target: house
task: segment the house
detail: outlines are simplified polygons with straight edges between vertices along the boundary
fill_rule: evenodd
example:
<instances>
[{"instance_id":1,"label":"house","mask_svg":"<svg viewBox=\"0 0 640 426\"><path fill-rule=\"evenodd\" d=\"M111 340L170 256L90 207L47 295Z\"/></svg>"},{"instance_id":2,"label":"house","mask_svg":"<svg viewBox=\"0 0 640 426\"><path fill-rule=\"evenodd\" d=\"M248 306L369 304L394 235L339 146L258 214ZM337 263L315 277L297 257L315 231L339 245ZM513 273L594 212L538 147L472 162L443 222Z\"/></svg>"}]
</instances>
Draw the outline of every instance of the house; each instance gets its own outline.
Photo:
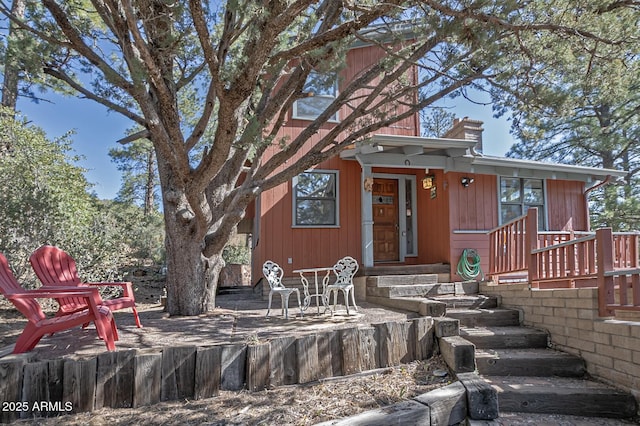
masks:
<instances>
[{"instance_id":1,"label":"house","mask_svg":"<svg viewBox=\"0 0 640 426\"><path fill-rule=\"evenodd\" d=\"M479 253L482 269L487 269L489 245L488 231L523 214L531 207L538 207L540 230L589 231L588 192L612 177L624 176L620 171L512 159L482 155L482 122L466 118L456 121L444 138L421 138L419 118L417 114L377 133L365 144L357 145L299 175L287 183L262 193L256 201L253 229L253 282L262 278L261 264L269 258L284 267L285 277L295 277L295 269L333 265L341 257L349 255L357 259L365 275L374 267L382 265L444 265L453 280L461 280L455 269L464 249L471 248ZM322 108L323 97L332 98L337 88L331 88L314 96L298 101L292 110L283 135L296 135ZM356 74L358 65L379 59L380 51L372 47L359 46L348 51L345 79Z\"/></svg>"}]
</instances>

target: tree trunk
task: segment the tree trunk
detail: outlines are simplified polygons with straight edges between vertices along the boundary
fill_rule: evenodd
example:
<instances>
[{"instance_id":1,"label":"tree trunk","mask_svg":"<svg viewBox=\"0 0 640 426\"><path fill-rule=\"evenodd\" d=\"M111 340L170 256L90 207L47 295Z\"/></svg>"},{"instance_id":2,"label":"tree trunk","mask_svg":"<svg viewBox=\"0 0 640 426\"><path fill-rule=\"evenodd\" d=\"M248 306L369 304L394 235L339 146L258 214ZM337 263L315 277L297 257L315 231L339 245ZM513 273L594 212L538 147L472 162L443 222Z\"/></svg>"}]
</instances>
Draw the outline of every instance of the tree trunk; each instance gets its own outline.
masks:
<instances>
[{"instance_id":1,"label":"tree trunk","mask_svg":"<svg viewBox=\"0 0 640 426\"><path fill-rule=\"evenodd\" d=\"M165 212L166 228L166 249L167 271L166 283L167 293L167 310L170 315L198 315L213 310L215 306L215 298L218 279L221 270L224 265L222 253L216 254L209 258L205 257L202 253L203 241L195 240L190 233L170 222L172 218L166 217L176 214L171 212Z\"/></svg>"},{"instance_id":2,"label":"tree trunk","mask_svg":"<svg viewBox=\"0 0 640 426\"><path fill-rule=\"evenodd\" d=\"M10 108L15 111L17 103L19 78L19 69L15 55L17 47L15 46L16 42L20 36L15 23L10 22L9 27L9 33L7 39L7 46L5 54L4 80L2 90L2 105ZM23 18L25 13L25 0L14 0L11 9L12 14L19 18Z\"/></svg>"},{"instance_id":3,"label":"tree trunk","mask_svg":"<svg viewBox=\"0 0 640 426\"><path fill-rule=\"evenodd\" d=\"M171 315L183 315L187 316L198 315L214 309L217 284L219 275L224 265L222 255L223 245L218 252L213 252L209 257L202 254L205 247L204 237L206 233L199 228L193 213L186 200L184 188L180 181L166 161L162 161L162 157L156 153L158 160L158 172L163 185L163 208L165 224L165 239L167 270L166 282L167 298L167 312Z\"/></svg>"},{"instance_id":4,"label":"tree trunk","mask_svg":"<svg viewBox=\"0 0 640 426\"><path fill-rule=\"evenodd\" d=\"M605 185L603 191L604 216L604 220L601 221L600 226L607 226L612 228L614 232L619 231L618 206L618 185ZM613 151L601 151L602 161L602 167L608 169L615 169L615 157Z\"/></svg>"},{"instance_id":5,"label":"tree trunk","mask_svg":"<svg viewBox=\"0 0 640 426\"><path fill-rule=\"evenodd\" d=\"M153 148L149 148L149 152L147 158L147 167L145 187L144 212L145 217L150 214L154 211L154 203L155 175L154 167L155 161L155 157L154 153Z\"/></svg>"}]
</instances>

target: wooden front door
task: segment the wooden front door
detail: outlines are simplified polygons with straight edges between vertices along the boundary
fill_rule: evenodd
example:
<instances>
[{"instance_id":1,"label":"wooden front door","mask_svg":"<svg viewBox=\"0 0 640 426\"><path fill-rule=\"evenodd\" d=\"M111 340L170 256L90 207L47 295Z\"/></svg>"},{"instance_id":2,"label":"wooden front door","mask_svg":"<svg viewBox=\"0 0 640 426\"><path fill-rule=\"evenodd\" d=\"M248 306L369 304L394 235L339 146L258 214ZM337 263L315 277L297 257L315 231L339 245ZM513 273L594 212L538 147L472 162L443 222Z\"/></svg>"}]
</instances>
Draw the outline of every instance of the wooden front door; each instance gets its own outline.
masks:
<instances>
[{"instance_id":1,"label":"wooden front door","mask_svg":"<svg viewBox=\"0 0 640 426\"><path fill-rule=\"evenodd\" d=\"M395 261L399 261L399 225L398 202L398 181L394 179L374 179L372 197L373 207L373 252L375 262Z\"/></svg>"}]
</instances>

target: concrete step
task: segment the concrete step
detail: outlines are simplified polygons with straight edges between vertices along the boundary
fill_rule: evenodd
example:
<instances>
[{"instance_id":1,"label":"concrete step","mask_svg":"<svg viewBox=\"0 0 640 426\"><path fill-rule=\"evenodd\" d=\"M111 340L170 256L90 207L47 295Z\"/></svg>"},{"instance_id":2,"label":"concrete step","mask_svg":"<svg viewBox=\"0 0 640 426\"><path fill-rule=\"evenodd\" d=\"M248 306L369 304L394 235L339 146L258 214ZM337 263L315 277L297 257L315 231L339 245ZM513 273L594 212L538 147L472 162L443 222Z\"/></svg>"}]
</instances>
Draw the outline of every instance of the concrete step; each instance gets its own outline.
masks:
<instances>
[{"instance_id":1,"label":"concrete step","mask_svg":"<svg viewBox=\"0 0 640 426\"><path fill-rule=\"evenodd\" d=\"M420 283L416 280L403 284L392 284L400 281L402 277L396 277L392 280L379 280L378 277L368 277L366 290L368 295L379 297L404 297L408 296L415 297L431 297L460 295L460 300L462 301L465 295L472 295L477 293L477 283ZM471 305L475 302L470 298L461 302ZM486 303L492 303L487 301Z\"/></svg>"},{"instance_id":2,"label":"concrete step","mask_svg":"<svg viewBox=\"0 0 640 426\"><path fill-rule=\"evenodd\" d=\"M442 303L423 298L400 297L394 298L370 296L368 295L366 299L368 303L373 303L382 306L409 311L416 312L423 316L440 317L445 316L446 306Z\"/></svg>"},{"instance_id":3,"label":"concrete step","mask_svg":"<svg viewBox=\"0 0 640 426\"><path fill-rule=\"evenodd\" d=\"M553 350L548 348L548 336L546 332L520 326L520 311L493 307L466 308L463 304L483 303L480 298L456 301L457 297L445 296L432 298L448 304L446 319L458 321L460 325L460 342L467 341L475 346L474 357L475 367L481 378L494 388L501 417L494 420L479 421L473 425L506 425L522 423L503 422L502 413L516 412L542 416L573 415L582 418L603 418L632 419L637 413L637 403L633 395L585 378L586 366L584 360L576 356ZM470 357L466 347L461 343L449 345L461 356L452 359L461 365L461 370L469 369L468 363L461 362ZM471 417L478 419L485 417Z\"/></svg>"},{"instance_id":4,"label":"concrete step","mask_svg":"<svg viewBox=\"0 0 640 426\"><path fill-rule=\"evenodd\" d=\"M443 302L447 304L447 308L456 309L489 309L496 308L498 305L497 297L493 296L487 296L478 294L476 295L455 295L447 294L445 295L441 295L430 297L435 300Z\"/></svg>"},{"instance_id":5,"label":"concrete step","mask_svg":"<svg viewBox=\"0 0 640 426\"><path fill-rule=\"evenodd\" d=\"M546 332L524 327L461 327L460 336L470 341L479 349L484 349L488 348L493 349L522 348L546 348L548 337Z\"/></svg>"},{"instance_id":6,"label":"concrete step","mask_svg":"<svg viewBox=\"0 0 640 426\"><path fill-rule=\"evenodd\" d=\"M451 309L447 308L447 317L458 319L461 326L471 327L488 326L520 326L520 314L518 310L496 308L494 309ZM442 299L433 299L437 301Z\"/></svg>"},{"instance_id":7,"label":"concrete step","mask_svg":"<svg viewBox=\"0 0 640 426\"><path fill-rule=\"evenodd\" d=\"M478 372L484 375L507 376L549 376L572 377L582 377L586 371L585 362L579 357L550 349L478 349L475 353L476 364Z\"/></svg>"},{"instance_id":8,"label":"concrete step","mask_svg":"<svg viewBox=\"0 0 640 426\"><path fill-rule=\"evenodd\" d=\"M442 277L446 277L445 282L449 281L450 269L450 265L441 263L439 264L415 265L377 265L373 267L362 267L363 273L367 276L394 275L406 275L429 274L436 274Z\"/></svg>"},{"instance_id":9,"label":"concrete step","mask_svg":"<svg viewBox=\"0 0 640 426\"><path fill-rule=\"evenodd\" d=\"M568 415L576 415L589 417L630 418L636 414L637 404L632 395L606 385L590 380L572 378L550 377L492 376L483 376L486 381L495 388L498 394L498 404L501 412L553 413Z\"/></svg>"},{"instance_id":10,"label":"concrete step","mask_svg":"<svg viewBox=\"0 0 640 426\"><path fill-rule=\"evenodd\" d=\"M432 284L438 284L438 274L413 274L411 275L389 275L371 276L367 277L367 286L376 287L401 286L408 286Z\"/></svg>"},{"instance_id":11,"label":"concrete step","mask_svg":"<svg viewBox=\"0 0 640 426\"><path fill-rule=\"evenodd\" d=\"M417 284L413 285L385 286L371 287L367 287L367 296L386 297L426 297L430 295L435 295L443 293L447 293L453 291L453 287L449 285L435 284Z\"/></svg>"}]
</instances>

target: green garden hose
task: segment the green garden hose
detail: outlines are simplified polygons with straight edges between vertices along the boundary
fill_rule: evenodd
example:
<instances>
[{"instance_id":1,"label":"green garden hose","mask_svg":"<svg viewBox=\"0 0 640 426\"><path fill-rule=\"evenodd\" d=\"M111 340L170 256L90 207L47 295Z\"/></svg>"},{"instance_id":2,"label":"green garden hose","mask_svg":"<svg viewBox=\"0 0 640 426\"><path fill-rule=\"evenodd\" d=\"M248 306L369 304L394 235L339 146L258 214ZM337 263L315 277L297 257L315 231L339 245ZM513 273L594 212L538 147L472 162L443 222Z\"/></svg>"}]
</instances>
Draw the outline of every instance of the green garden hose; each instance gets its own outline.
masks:
<instances>
[{"instance_id":1,"label":"green garden hose","mask_svg":"<svg viewBox=\"0 0 640 426\"><path fill-rule=\"evenodd\" d=\"M464 249L460 259L457 266L457 274L465 280L472 280L482 274L481 280L484 280L484 275L482 272L480 265L480 257L475 249Z\"/></svg>"}]
</instances>

